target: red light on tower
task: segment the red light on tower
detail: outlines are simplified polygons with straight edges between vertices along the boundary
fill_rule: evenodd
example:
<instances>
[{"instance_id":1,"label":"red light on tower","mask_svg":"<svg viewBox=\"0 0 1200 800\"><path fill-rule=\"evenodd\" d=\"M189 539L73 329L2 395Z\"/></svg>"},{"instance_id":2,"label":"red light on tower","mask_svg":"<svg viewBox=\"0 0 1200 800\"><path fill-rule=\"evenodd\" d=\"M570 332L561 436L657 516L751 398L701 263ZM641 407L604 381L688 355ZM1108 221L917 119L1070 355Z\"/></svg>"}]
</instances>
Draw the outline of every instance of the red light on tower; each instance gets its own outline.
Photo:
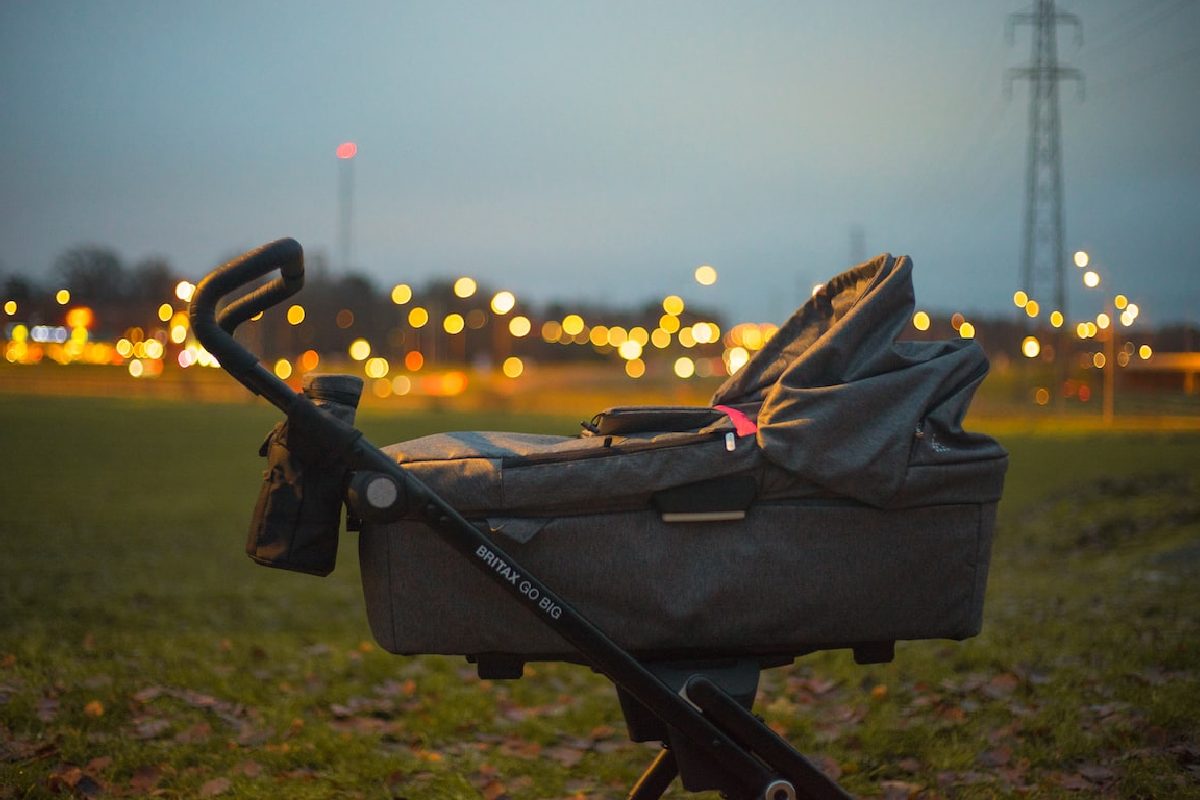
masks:
<instances>
[{"instance_id":1,"label":"red light on tower","mask_svg":"<svg viewBox=\"0 0 1200 800\"><path fill-rule=\"evenodd\" d=\"M336 157L344 160L351 159L357 154L357 146L355 142L348 141L339 145L336 150Z\"/></svg>"}]
</instances>

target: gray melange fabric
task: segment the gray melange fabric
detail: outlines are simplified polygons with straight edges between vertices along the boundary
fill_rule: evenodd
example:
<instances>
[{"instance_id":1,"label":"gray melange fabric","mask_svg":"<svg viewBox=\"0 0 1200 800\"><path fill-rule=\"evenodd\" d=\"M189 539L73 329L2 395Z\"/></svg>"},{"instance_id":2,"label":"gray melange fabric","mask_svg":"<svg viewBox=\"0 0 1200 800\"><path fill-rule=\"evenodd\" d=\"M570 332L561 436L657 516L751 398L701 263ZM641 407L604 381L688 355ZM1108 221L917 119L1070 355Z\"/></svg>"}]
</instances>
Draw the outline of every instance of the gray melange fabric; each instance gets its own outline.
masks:
<instances>
[{"instance_id":1,"label":"gray melange fabric","mask_svg":"<svg viewBox=\"0 0 1200 800\"><path fill-rule=\"evenodd\" d=\"M905 484L910 466L947 465L990 460L1002 479L1007 453L990 437L963 432L961 424L971 398L987 371L987 358L977 343L968 339L945 342L895 342L896 338L910 322L914 308L911 259L883 254L834 278L791 317L765 347L715 393L712 403L739 407L758 419L758 441L766 458L790 472L802 475L835 493L881 507L889 506Z\"/></svg>"},{"instance_id":2,"label":"gray melange fabric","mask_svg":"<svg viewBox=\"0 0 1200 800\"><path fill-rule=\"evenodd\" d=\"M968 403L988 370L985 355L974 341L896 343L914 309L910 259L884 254L837 276L793 315L763 349L715 393L712 403L736 407L758 423L757 435L735 438L730 419L699 412L696 430L637 430L637 415L621 410L621 435L570 437L488 432L443 433L395 445L388 452L464 515L488 529L497 545L626 647L643 654L793 653L828 644L925 638L966 638L979 630L996 504L1001 494L1008 456L993 439L961 430ZM382 645L393 652L467 654L498 652L537 658L570 655L566 644L416 521L363 528L360 557L371 628ZM742 522L663 523L651 503L656 491L734 475L753 476L757 497ZM647 420L691 419L672 410L644 415Z\"/></svg>"}]
</instances>

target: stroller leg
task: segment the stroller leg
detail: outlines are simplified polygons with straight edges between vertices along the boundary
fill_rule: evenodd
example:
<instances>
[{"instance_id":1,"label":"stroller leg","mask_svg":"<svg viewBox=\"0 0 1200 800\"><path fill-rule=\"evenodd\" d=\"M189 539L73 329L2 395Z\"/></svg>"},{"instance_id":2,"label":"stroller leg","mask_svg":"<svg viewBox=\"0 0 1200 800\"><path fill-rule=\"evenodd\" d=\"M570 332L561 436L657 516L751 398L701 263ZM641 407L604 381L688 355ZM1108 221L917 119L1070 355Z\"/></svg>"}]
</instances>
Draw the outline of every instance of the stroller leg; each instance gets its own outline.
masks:
<instances>
[{"instance_id":1,"label":"stroller leg","mask_svg":"<svg viewBox=\"0 0 1200 800\"><path fill-rule=\"evenodd\" d=\"M628 795L626 800L658 800L666 791L678 773L678 767L673 753L668 748L664 747L655 758L635 784Z\"/></svg>"},{"instance_id":2,"label":"stroller leg","mask_svg":"<svg viewBox=\"0 0 1200 800\"><path fill-rule=\"evenodd\" d=\"M686 697L697 705L738 743L758 756L792 784L798 797L810 800L851 800L851 796L760 720L745 709L710 679L700 675L690 678L685 687Z\"/></svg>"}]
</instances>

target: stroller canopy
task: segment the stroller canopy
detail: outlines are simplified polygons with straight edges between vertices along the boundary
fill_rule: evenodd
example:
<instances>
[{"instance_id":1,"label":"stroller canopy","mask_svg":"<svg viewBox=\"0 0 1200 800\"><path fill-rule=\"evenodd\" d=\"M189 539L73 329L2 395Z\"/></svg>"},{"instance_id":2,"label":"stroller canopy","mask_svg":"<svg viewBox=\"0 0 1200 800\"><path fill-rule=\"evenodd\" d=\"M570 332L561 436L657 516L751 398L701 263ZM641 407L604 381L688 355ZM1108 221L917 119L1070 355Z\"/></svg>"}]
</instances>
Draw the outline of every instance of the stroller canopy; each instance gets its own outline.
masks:
<instances>
[{"instance_id":1,"label":"stroller canopy","mask_svg":"<svg viewBox=\"0 0 1200 800\"><path fill-rule=\"evenodd\" d=\"M901 491L911 468L1004 459L1004 450L990 437L963 432L961 423L974 392L987 373L987 358L976 341L896 342L915 311L911 259L882 254L831 279L787 321L760 351L714 393L713 405L733 406L758 422L757 441L766 459L835 493L878 506L886 505Z\"/></svg>"}]
</instances>

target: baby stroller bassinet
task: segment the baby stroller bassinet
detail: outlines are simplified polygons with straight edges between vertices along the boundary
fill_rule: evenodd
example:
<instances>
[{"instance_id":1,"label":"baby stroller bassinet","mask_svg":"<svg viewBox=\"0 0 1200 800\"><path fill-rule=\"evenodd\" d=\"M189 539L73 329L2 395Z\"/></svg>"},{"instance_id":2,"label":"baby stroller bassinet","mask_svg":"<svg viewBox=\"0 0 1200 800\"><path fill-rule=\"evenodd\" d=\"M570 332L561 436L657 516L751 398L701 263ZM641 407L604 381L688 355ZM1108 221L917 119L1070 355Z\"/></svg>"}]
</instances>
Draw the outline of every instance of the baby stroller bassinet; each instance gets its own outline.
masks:
<instances>
[{"instance_id":1,"label":"baby stroller bassinet","mask_svg":"<svg viewBox=\"0 0 1200 800\"><path fill-rule=\"evenodd\" d=\"M837 277L807 302L749 362L717 391L711 408L620 408L603 412L580 438L481 432L435 434L384 450L553 586L563 587L575 605L621 645L645 658L801 653L821 648L907 639L966 638L979 632L995 509L1006 465L1005 453L991 438L963 433L960 423L971 395L986 373L986 358L974 341L923 343L894 341L912 314L911 262L883 255ZM403 520L361 528L360 559L371 629L385 648L397 653L506 654L531 660L569 658L573 650L535 617L508 602L485 576L460 569L458 557L422 522Z\"/></svg>"},{"instance_id":2,"label":"baby stroller bassinet","mask_svg":"<svg viewBox=\"0 0 1200 800\"><path fill-rule=\"evenodd\" d=\"M966 638L979 632L996 503L1002 488L1007 456L995 441L960 428L969 400L986 372L986 360L975 342L896 342L912 311L911 262L882 255L832 279L703 407L618 407L595 416L579 438L484 432L436 434L378 451L351 426L361 380L344 376L315 379L298 395L260 366L230 335L237 324L298 290L304 278L299 244L283 239L226 264L200 283L191 309L196 334L232 375L288 413L263 446L270 463L247 549L258 562L322 575L332 569L342 499L360 533L360 559L368 617L376 639L390 652L466 655L486 677L519 677L525 661L557 659L586 663L615 680L633 739L663 741L665 748L630 797L658 798L678 771L687 790L718 789L734 798L845 797L840 789L748 712L760 669L821 648L850 647L860 661L890 660L896 639ZM218 299L277 267L282 277L216 311Z\"/></svg>"}]
</instances>

